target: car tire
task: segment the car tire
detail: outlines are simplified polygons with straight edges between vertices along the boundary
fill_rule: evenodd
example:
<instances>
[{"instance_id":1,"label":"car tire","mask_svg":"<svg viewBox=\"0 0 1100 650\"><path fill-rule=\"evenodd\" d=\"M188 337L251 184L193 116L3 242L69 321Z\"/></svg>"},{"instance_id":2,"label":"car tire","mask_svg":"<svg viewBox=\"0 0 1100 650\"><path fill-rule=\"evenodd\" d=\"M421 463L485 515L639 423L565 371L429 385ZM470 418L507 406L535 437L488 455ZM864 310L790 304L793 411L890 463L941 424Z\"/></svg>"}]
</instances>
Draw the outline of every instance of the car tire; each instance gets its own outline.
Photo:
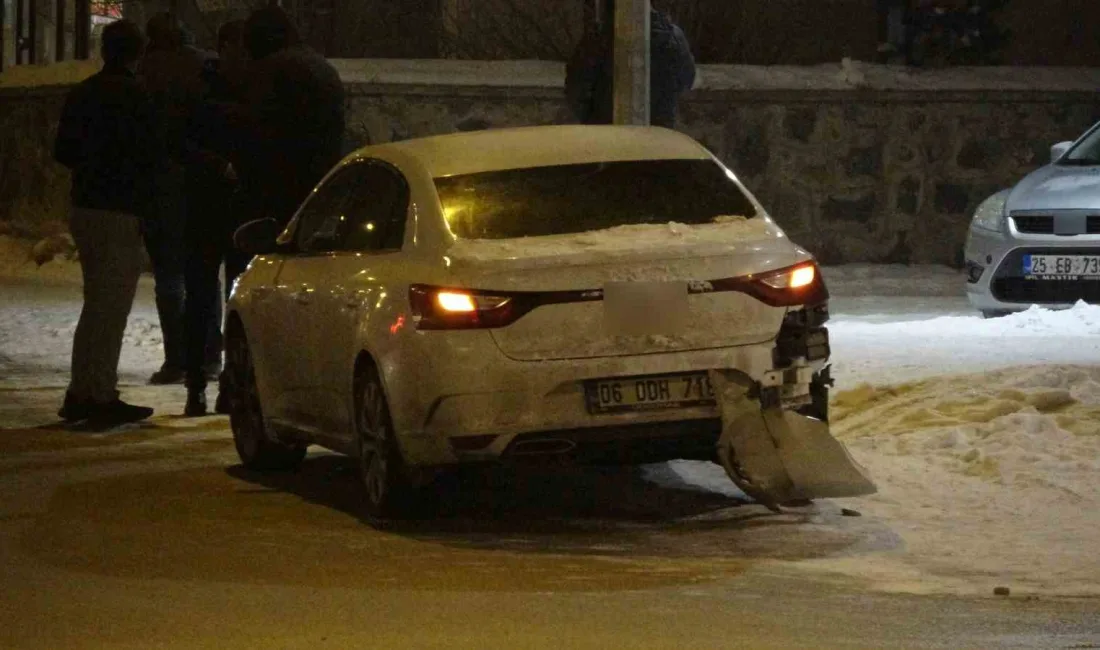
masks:
<instances>
[{"instance_id":1,"label":"car tire","mask_svg":"<svg viewBox=\"0 0 1100 650\"><path fill-rule=\"evenodd\" d=\"M268 435L258 391L254 367L248 343L243 333L237 328L227 338L226 345L227 369L227 379L230 419L234 442L240 460L246 468L258 471L286 471L296 469L304 459L308 448L304 445L287 445L272 440Z\"/></svg>"},{"instance_id":2,"label":"car tire","mask_svg":"<svg viewBox=\"0 0 1100 650\"><path fill-rule=\"evenodd\" d=\"M409 514L413 504L413 488L405 462L395 438L387 399L377 370L372 366L367 366L359 372L355 382L355 429L358 471L365 491L365 507L368 517L374 520L399 519Z\"/></svg>"},{"instance_id":3,"label":"car tire","mask_svg":"<svg viewBox=\"0 0 1100 650\"><path fill-rule=\"evenodd\" d=\"M1009 315L1013 312L1001 310L982 310L981 313L982 317L987 320L992 319L1001 318Z\"/></svg>"}]
</instances>

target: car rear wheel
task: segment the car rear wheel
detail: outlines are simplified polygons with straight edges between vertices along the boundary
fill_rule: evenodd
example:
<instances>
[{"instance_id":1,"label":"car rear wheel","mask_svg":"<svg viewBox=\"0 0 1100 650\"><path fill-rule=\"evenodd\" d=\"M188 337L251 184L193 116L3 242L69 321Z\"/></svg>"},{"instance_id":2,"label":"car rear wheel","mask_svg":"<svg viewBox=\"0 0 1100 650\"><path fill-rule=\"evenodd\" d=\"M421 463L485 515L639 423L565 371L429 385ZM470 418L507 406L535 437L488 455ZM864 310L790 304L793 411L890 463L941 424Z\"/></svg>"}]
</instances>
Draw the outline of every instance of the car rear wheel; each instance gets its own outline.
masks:
<instances>
[{"instance_id":1,"label":"car rear wheel","mask_svg":"<svg viewBox=\"0 0 1100 650\"><path fill-rule=\"evenodd\" d=\"M358 444L358 463L360 476L366 492L366 511L371 518L391 519L398 518L408 513L411 506L412 488L404 461L395 439L388 405L378 372L372 367L368 367L360 372L356 382L356 416L355 421Z\"/></svg>"},{"instance_id":2,"label":"car rear wheel","mask_svg":"<svg viewBox=\"0 0 1100 650\"><path fill-rule=\"evenodd\" d=\"M243 465L251 470L268 471L292 470L299 466L306 454L307 448L303 445L286 445L273 441L268 437L257 386L254 368L248 343L238 327L236 332L231 332L226 343L227 359L228 366L227 370L230 410L230 420L235 446Z\"/></svg>"},{"instance_id":3,"label":"car rear wheel","mask_svg":"<svg viewBox=\"0 0 1100 650\"><path fill-rule=\"evenodd\" d=\"M1013 312L1002 310L982 310L981 313L983 319L992 319L1001 318L1009 315Z\"/></svg>"}]
</instances>

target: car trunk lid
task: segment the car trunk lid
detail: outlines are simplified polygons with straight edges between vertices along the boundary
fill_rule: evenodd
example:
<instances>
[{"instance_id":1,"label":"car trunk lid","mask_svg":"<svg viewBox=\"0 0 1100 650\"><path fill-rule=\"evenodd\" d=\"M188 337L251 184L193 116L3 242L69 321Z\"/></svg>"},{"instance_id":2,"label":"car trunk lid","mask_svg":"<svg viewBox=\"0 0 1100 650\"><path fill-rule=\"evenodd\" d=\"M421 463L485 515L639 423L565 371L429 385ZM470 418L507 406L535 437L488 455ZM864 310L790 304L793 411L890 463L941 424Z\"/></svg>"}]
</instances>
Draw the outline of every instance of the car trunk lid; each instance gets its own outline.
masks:
<instances>
[{"instance_id":1,"label":"car trunk lid","mask_svg":"<svg viewBox=\"0 0 1100 650\"><path fill-rule=\"evenodd\" d=\"M492 330L493 339L504 354L519 361L556 360L653 354L755 344L775 338L786 309L773 307L738 291L715 291L711 281L739 277L789 266L812 258L795 246L765 217L698 226L676 224L622 227L593 233L520 239L461 241L447 253L454 272L466 288L487 291L534 293L540 305L510 325Z\"/></svg>"}]
</instances>

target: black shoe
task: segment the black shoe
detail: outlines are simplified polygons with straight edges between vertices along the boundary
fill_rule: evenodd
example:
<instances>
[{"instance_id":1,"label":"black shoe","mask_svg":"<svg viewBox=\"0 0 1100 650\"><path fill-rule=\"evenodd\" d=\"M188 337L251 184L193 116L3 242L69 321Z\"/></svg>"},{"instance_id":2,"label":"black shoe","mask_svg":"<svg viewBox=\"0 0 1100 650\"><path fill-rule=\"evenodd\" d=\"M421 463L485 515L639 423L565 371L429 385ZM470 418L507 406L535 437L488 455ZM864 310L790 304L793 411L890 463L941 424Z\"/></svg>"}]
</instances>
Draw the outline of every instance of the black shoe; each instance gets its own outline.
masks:
<instances>
[{"instance_id":1,"label":"black shoe","mask_svg":"<svg viewBox=\"0 0 1100 650\"><path fill-rule=\"evenodd\" d=\"M169 385L181 383L185 377L185 371L181 368L173 367L165 364L149 378L149 384L154 385Z\"/></svg>"},{"instance_id":2,"label":"black shoe","mask_svg":"<svg viewBox=\"0 0 1100 650\"><path fill-rule=\"evenodd\" d=\"M74 422L88 419L94 408L95 404L85 400L77 400L72 394L67 392L64 401L63 405L58 412L58 417L65 421Z\"/></svg>"},{"instance_id":3,"label":"black shoe","mask_svg":"<svg viewBox=\"0 0 1100 650\"><path fill-rule=\"evenodd\" d=\"M141 421L147 419L155 413L153 408L132 405L117 399L112 402L89 405L90 411L87 420L91 423L102 425L117 425Z\"/></svg>"},{"instance_id":4,"label":"black shoe","mask_svg":"<svg viewBox=\"0 0 1100 650\"><path fill-rule=\"evenodd\" d=\"M215 413L223 415L230 415L231 405L228 393L225 391L219 390L215 403Z\"/></svg>"},{"instance_id":5,"label":"black shoe","mask_svg":"<svg viewBox=\"0 0 1100 650\"><path fill-rule=\"evenodd\" d=\"M201 417L208 414L208 408L205 390L189 390L186 404L184 412L184 417Z\"/></svg>"}]
</instances>

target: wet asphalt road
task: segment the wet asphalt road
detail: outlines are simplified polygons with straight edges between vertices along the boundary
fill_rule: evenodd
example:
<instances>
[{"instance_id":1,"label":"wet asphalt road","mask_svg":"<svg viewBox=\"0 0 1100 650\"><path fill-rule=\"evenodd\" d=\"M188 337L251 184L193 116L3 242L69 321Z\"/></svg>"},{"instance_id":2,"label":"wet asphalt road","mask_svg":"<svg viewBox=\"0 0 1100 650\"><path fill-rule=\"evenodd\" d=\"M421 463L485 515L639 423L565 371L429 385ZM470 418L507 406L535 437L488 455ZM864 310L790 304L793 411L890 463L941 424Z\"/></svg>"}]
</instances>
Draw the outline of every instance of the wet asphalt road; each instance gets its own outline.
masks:
<instances>
[{"instance_id":1,"label":"wet asphalt road","mask_svg":"<svg viewBox=\"0 0 1100 650\"><path fill-rule=\"evenodd\" d=\"M1100 601L1015 598L966 599L879 594L853 579L825 579L799 571L800 560L880 551L903 552L891 531L868 518L836 518L829 502L779 516L741 500L688 487L658 487L635 469L526 469L453 479L436 507L417 520L380 530L363 520L358 504L359 488L350 464L334 455L314 454L297 474L258 475L237 466L224 419L158 418L152 426L101 436L59 430L47 413L59 394L47 390L0 394L7 407L42 413L43 427L0 430L0 648L426 648L1100 648Z\"/></svg>"}]
</instances>

